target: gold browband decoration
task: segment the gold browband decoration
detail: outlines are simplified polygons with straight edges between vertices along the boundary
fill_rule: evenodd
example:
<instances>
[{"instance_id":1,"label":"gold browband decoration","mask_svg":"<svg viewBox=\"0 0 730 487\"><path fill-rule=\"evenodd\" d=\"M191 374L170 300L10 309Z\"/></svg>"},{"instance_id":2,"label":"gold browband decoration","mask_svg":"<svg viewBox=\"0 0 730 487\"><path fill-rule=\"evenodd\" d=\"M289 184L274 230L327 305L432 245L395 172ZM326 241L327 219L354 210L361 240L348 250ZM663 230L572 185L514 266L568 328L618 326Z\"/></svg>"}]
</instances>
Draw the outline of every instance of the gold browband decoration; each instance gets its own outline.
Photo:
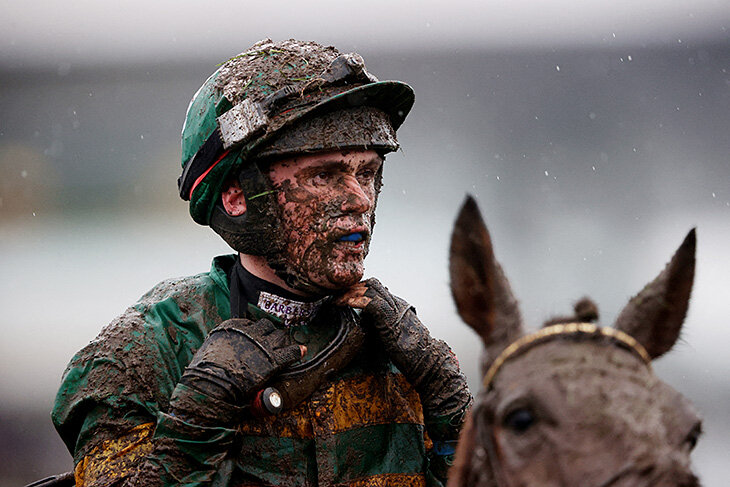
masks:
<instances>
[{"instance_id":1,"label":"gold browband decoration","mask_svg":"<svg viewBox=\"0 0 730 487\"><path fill-rule=\"evenodd\" d=\"M550 326L533 333L521 337L506 347L492 364L485 375L483 383L485 389L489 387L501 366L514 355L538 343L554 337L579 334L610 337L620 345L622 345L638 354L650 368L651 358L644 347L632 337L618 329L607 327L599 327L591 323L568 323Z\"/></svg>"}]
</instances>

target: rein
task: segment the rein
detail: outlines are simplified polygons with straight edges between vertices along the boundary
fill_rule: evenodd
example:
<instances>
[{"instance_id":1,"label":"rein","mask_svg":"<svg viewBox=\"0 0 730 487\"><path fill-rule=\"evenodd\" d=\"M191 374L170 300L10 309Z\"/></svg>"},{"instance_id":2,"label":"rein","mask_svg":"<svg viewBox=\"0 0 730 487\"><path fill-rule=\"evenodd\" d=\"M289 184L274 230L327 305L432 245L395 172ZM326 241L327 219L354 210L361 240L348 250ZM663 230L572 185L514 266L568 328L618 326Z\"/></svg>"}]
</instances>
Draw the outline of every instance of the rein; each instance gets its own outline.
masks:
<instances>
[{"instance_id":1,"label":"rein","mask_svg":"<svg viewBox=\"0 0 730 487\"><path fill-rule=\"evenodd\" d=\"M536 345L556 338L569 336L608 337L617 345L634 352L643 360L651 370L651 358L644 347L634 338L618 329L607 327L599 327L591 323L568 323L550 326L533 333L521 337L505 348L490 366L483 380L484 389L489 389L493 382L494 378L501 367L506 361Z\"/></svg>"}]
</instances>

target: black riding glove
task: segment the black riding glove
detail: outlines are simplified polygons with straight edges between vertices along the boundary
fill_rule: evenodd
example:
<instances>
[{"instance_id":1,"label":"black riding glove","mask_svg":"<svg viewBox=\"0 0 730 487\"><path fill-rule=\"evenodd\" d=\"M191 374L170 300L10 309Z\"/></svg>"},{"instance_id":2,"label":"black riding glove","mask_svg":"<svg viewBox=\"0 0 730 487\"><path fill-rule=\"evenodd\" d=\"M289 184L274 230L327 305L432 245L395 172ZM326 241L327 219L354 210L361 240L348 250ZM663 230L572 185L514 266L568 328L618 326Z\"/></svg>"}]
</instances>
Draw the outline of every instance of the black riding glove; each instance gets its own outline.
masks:
<instances>
[{"instance_id":1,"label":"black riding glove","mask_svg":"<svg viewBox=\"0 0 730 487\"><path fill-rule=\"evenodd\" d=\"M263 319L255 322L245 319L231 319L222 323L210 332L184 372L171 398L170 411L172 415L197 424L206 425L229 425L236 416L240 415L258 390L277 372L299 360L302 355L300 346L292 343L287 331L276 327L269 320Z\"/></svg>"},{"instance_id":2,"label":"black riding glove","mask_svg":"<svg viewBox=\"0 0 730 487\"><path fill-rule=\"evenodd\" d=\"M434 440L452 441L457 439L464 415L472 400L465 377L460 371L456 357L445 342L431 337L427 329L417 317L414 308L400 298L391 294L377 279L370 279L364 282L366 289L364 296L370 300L362 310L366 323L370 322L377 332L384 347L393 362L419 394L424 410L428 431Z\"/></svg>"}]
</instances>

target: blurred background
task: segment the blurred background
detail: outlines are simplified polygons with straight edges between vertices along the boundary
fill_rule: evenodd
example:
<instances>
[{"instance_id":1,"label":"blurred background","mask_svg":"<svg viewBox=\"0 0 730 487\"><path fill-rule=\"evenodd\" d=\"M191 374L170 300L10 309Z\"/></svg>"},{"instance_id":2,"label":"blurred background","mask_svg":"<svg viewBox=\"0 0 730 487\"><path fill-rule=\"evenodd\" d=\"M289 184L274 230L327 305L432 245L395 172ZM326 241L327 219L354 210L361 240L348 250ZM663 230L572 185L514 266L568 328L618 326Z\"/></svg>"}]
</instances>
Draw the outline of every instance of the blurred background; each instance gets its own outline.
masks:
<instances>
[{"instance_id":1,"label":"blurred background","mask_svg":"<svg viewBox=\"0 0 730 487\"><path fill-rule=\"evenodd\" d=\"M479 342L457 317L448 288L447 255L450 228L466 192L476 196L527 321L535 327L551 315L570 313L573 301L587 294L599 303L603 324L611 324L626 301L658 273L692 227L698 230L698 266L692 302L680 344L655 365L658 374L693 400L705 419L705 432L693 459L705 486L727 486L730 412L728 300L730 289L730 4L725 0L600 0L400 2L385 1L243 2L57 2L0 0L0 367L0 485L18 485L72 468L71 460L50 424L49 410L68 359L125 308L161 279L207 271L212 256L229 251L216 234L191 222L174 184L180 172L179 135L187 104L198 87L220 64L263 37L312 39L364 55L370 70L382 79L402 79L415 87L417 105L398 134L403 150L388 157L375 234L366 270L413 304L435 335L452 344L475 390L480 380L477 368Z\"/></svg>"}]
</instances>

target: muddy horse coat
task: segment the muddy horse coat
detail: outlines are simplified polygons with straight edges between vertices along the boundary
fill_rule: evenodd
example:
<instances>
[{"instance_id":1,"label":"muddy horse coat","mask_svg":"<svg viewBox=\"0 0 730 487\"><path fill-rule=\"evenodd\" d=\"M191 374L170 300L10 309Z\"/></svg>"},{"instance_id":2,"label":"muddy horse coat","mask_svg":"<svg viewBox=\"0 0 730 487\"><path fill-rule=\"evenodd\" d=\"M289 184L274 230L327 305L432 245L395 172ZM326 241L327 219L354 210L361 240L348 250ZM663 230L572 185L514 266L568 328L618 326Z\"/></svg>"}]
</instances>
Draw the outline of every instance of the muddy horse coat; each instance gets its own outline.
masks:
<instances>
[{"instance_id":1,"label":"muddy horse coat","mask_svg":"<svg viewBox=\"0 0 730 487\"><path fill-rule=\"evenodd\" d=\"M460 213L452 235L450 265L452 291L461 318L481 336L485 349L482 367L484 382L461 436L454 467L450 471L449 486L510 487L522 486L561 487L696 487L700 483L690 470L690 453L700 433L700 421L688 401L652 373L650 361L669 350L678 337L687 309L694 275L695 233L692 229L665 269L628 303L618 317L614 328L601 328L586 322L598 315L584 310L585 300L576 306L576 316L525 336L518 306L503 272L494 256L491 240L474 200L468 197Z\"/></svg>"}]
</instances>

